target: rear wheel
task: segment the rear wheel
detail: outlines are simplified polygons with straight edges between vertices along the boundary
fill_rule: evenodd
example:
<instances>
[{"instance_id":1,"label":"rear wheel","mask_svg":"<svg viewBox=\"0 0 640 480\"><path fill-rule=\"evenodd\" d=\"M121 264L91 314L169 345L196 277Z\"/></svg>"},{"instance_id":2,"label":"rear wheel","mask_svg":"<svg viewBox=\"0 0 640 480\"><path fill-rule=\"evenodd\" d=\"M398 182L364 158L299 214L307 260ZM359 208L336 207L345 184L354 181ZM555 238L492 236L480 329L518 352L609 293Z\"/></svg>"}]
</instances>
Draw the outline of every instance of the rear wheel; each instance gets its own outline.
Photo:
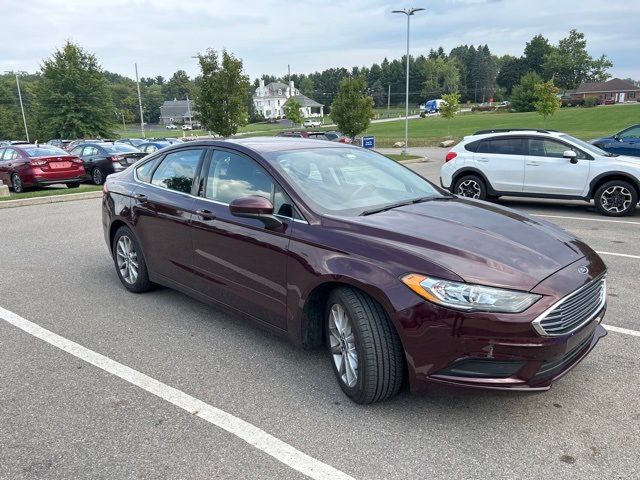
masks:
<instances>
[{"instance_id":1,"label":"rear wheel","mask_svg":"<svg viewBox=\"0 0 640 480\"><path fill-rule=\"evenodd\" d=\"M330 294L326 309L326 335L332 366L338 382L344 393L357 403L367 404L391 398L398 393L402 385L404 368L404 356L399 336L381 306L366 294L348 287L339 287Z\"/></svg>"},{"instance_id":2,"label":"rear wheel","mask_svg":"<svg viewBox=\"0 0 640 480\"><path fill-rule=\"evenodd\" d=\"M11 177L11 181L14 193L23 193L24 191L24 187L22 181L20 177L17 173L13 173Z\"/></svg>"},{"instance_id":3,"label":"rear wheel","mask_svg":"<svg viewBox=\"0 0 640 480\"><path fill-rule=\"evenodd\" d=\"M456 181L454 188L454 193L462 197L484 200L487 198L486 187L483 179L476 175L466 175Z\"/></svg>"},{"instance_id":4,"label":"rear wheel","mask_svg":"<svg viewBox=\"0 0 640 480\"><path fill-rule=\"evenodd\" d=\"M78 188L80 186L79 182L69 182L71 183L66 183L67 188L71 189L76 188Z\"/></svg>"},{"instance_id":5,"label":"rear wheel","mask_svg":"<svg viewBox=\"0 0 640 480\"><path fill-rule=\"evenodd\" d=\"M112 253L118 277L125 288L134 293L142 293L151 290L154 285L149 279L148 273L145 260L136 238L130 228L123 226L116 231L113 242L113 249Z\"/></svg>"},{"instance_id":6,"label":"rear wheel","mask_svg":"<svg viewBox=\"0 0 640 480\"><path fill-rule=\"evenodd\" d=\"M92 180L95 185L101 185L104 181L104 176L100 168L96 167L92 170L91 178L92 176Z\"/></svg>"},{"instance_id":7,"label":"rear wheel","mask_svg":"<svg viewBox=\"0 0 640 480\"><path fill-rule=\"evenodd\" d=\"M638 203L638 192L631 183L621 180L612 180L601 185L595 192L594 199L596 207L601 214L608 216L625 216L633 213Z\"/></svg>"}]
</instances>

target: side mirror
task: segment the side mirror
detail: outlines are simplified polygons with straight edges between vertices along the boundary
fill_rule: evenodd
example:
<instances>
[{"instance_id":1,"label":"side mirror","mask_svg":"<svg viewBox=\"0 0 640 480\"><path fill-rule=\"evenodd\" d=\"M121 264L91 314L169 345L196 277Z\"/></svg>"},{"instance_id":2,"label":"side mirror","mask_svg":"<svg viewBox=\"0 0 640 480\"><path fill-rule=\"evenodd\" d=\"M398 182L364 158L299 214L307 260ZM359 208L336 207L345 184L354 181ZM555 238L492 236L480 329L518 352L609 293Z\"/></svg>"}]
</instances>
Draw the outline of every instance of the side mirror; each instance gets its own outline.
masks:
<instances>
[{"instance_id":1,"label":"side mirror","mask_svg":"<svg viewBox=\"0 0 640 480\"><path fill-rule=\"evenodd\" d=\"M578 161L576 152L572 150L566 150L565 152L564 150L563 156L564 158L569 159L572 164L576 164Z\"/></svg>"},{"instance_id":2,"label":"side mirror","mask_svg":"<svg viewBox=\"0 0 640 480\"><path fill-rule=\"evenodd\" d=\"M266 228L273 229L282 225L282 221L273 215L273 205L270 200L258 195L252 195L235 199L230 203L229 208L231 214L238 217L249 218L260 220L264 224Z\"/></svg>"}]
</instances>

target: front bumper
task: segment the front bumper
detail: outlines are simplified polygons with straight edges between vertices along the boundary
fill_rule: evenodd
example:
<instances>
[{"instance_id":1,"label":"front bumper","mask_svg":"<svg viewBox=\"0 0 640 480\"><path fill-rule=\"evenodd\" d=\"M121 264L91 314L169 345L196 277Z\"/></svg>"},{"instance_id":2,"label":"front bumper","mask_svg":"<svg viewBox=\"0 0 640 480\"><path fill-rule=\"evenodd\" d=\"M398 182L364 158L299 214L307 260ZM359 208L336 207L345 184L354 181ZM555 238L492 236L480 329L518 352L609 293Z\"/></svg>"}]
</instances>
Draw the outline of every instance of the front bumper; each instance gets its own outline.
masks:
<instances>
[{"instance_id":1,"label":"front bumper","mask_svg":"<svg viewBox=\"0 0 640 480\"><path fill-rule=\"evenodd\" d=\"M593 319L578 329L564 335L544 336L537 332L532 323L539 315L560 299L602 275L605 266L598 257L590 266L589 277L579 277L574 274L576 264L572 264L548 278L532 290L545 296L526 311L519 314L494 314L483 312L460 312L423 301L395 314L393 318L405 348L411 390L416 393L426 390L430 384L437 383L496 390L547 390L555 380L559 379L580 362L607 333L601 324L607 305L602 305Z\"/></svg>"}]
</instances>

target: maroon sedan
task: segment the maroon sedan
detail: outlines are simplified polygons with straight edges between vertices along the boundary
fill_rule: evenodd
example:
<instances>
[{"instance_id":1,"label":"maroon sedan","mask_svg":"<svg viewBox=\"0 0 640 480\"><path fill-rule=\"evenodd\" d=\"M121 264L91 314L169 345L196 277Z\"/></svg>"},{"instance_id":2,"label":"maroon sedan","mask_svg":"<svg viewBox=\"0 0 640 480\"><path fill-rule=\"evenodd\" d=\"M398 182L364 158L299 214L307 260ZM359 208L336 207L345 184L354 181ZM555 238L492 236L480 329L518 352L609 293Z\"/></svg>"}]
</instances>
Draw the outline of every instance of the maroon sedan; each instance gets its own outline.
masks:
<instances>
[{"instance_id":1,"label":"maroon sedan","mask_svg":"<svg viewBox=\"0 0 640 480\"><path fill-rule=\"evenodd\" d=\"M0 179L17 193L22 193L26 187L41 186L53 184L65 184L70 188L75 188L79 186L80 182L86 179L86 173L81 159L57 147L49 145L26 145L0 147Z\"/></svg>"},{"instance_id":2,"label":"maroon sedan","mask_svg":"<svg viewBox=\"0 0 640 480\"><path fill-rule=\"evenodd\" d=\"M582 360L606 333L601 324L606 302L605 264L586 244L554 225L496 205L450 195L403 166L376 153L337 143L296 139L264 138L232 141L203 141L169 147L106 179L103 203L104 235L123 286L133 292L143 292L160 283L206 302L223 306L285 336L307 349L325 345L341 390L358 403L370 403L394 396L407 378L412 391L420 391L431 382L492 389L543 390Z\"/></svg>"}]
</instances>

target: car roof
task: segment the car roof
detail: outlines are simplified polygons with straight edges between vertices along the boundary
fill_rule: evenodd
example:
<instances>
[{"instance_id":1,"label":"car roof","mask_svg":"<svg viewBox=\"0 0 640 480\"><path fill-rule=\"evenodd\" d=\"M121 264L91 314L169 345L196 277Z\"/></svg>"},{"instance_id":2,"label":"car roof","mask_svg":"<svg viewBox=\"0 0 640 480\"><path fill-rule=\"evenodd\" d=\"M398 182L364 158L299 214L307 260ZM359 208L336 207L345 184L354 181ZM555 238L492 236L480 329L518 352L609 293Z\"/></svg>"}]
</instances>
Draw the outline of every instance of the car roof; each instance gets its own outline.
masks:
<instances>
[{"instance_id":1,"label":"car roof","mask_svg":"<svg viewBox=\"0 0 640 480\"><path fill-rule=\"evenodd\" d=\"M498 129L494 130L482 130L471 135L465 137L465 141L474 141L489 138L495 138L507 136L528 135L534 135L552 137L560 137L567 134L565 133L552 130L528 129Z\"/></svg>"}]
</instances>

